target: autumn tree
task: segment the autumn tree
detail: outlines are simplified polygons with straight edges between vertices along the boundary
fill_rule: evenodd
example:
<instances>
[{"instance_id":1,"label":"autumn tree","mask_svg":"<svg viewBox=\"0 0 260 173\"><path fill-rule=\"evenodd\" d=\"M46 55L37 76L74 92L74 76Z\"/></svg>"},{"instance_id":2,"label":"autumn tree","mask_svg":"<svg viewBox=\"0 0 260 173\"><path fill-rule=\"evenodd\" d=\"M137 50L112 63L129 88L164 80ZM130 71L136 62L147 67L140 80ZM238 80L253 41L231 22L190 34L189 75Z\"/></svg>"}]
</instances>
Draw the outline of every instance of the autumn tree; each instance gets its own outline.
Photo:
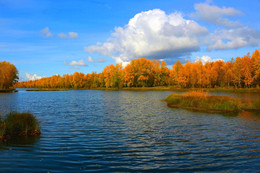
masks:
<instances>
[{"instance_id":1,"label":"autumn tree","mask_svg":"<svg viewBox=\"0 0 260 173\"><path fill-rule=\"evenodd\" d=\"M242 62L240 57L237 57L234 63L233 70L233 75L234 73L233 79L234 85L237 87L241 87L242 77L241 68L242 70Z\"/></svg>"},{"instance_id":2,"label":"autumn tree","mask_svg":"<svg viewBox=\"0 0 260 173\"><path fill-rule=\"evenodd\" d=\"M252 55L251 59L253 71L253 77L255 81L255 84L258 85L260 84L260 54L259 50L255 50L255 51Z\"/></svg>"},{"instance_id":3,"label":"autumn tree","mask_svg":"<svg viewBox=\"0 0 260 173\"><path fill-rule=\"evenodd\" d=\"M232 71L234 63L233 61L233 57L232 60L228 62L226 62L224 69L225 69L224 80L225 86L229 86L228 87L232 85L232 80L234 77L233 71Z\"/></svg>"},{"instance_id":4,"label":"autumn tree","mask_svg":"<svg viewBox=\"0 0 260 173\"><path fill-rule=\"evenodd\" d=\"M18 72L16 68L13 64L9 63L10 62L2 61L4 62L0 62L0 89L7 89L13 86L13 84L14 84L18 81L19 77L18 76Z\"/></svg>"},{"instance_id":5,"label":"autumn tree","mask_svg":"<svg viewBox=\"0 0 260 173\"><path fill-rule=\"evenodd\" d=\"M250 60L249 55L245 56L242 59L242 65L243 65L241 69L242 74L243 82L245 86L250 87L253 82L253 73L252 75L253 69L251 61L251 58Z\"/></svg>"},{"instance_id":6,"label":"autumn tree","mask_svg":"<svg viewBox=\"0 0 260 173\"><path fill-rule=\"evenodd\" d=\"M182 77L184 76L181 76L180 75L181 71L183 67L183 66L179 60L172 66L172 70L170 72L170 77L172 80L172 84L175 85L180 85L180 83L184 84L183 83L183 80L181 79L185 79ZM182 74L183 75L183 71L182 70ZM180 82L180 78L181 80L182 82Z\"/></svg>"},{"instance_id":7,"label":"autumn tree","mask_svg":"<svg viewBox=\"0 0 260 173\"><path fill-rule=\"evenodd\" d=\"M15 85L18 87L22 87L59 88L63 87L68 88L88 88L86 89L103 87L110 88L135 87L171 86L187 87L200 87L204 88L217 87L228 87L232 86L239 87L245 87L260 86L260 53L257 49L250 58L249 54L241 58L239 57L233 60L226 62L220 60L213 62L206 62L204 65L201 60L193 62L187 62L183 64L178 60L172 67L172 69L168 69L165 61L153 60L142 58L135 59L133 60L123 68L121 64L109 65L104 68L103 72L99 73L94 72L87 74L75 72L74 74L67 74L62 76L56 75L33 81L20 82ZM12 81L14 82L18 79L10 74L18 74L10 63L2 62L0 65L0 88L8 88L9 85L7 81Z\"/></svg>"}]
</instances>

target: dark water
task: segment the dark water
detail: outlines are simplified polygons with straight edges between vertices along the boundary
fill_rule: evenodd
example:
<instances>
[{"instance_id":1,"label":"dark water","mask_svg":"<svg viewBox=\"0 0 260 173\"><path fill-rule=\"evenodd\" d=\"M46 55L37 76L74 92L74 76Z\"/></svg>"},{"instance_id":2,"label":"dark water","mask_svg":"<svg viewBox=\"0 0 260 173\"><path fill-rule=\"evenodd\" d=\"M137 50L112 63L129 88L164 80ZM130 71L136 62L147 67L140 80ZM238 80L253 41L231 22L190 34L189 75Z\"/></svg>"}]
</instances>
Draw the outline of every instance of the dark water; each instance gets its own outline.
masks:
<instances>
[{"instance_id":1,"label":"dark water","mask_svg":"<svg viewBox=\"0 0 260 173\"><path fill-rule=\"evenodd\" d=\"M205 171L258 172L260 168L260 115L253 114L244 112L238 115L224 115L193 112L180 109L168 108L165 102L159 101L171 93L167 91L98 91L80 90L45 92L27 92L21 89L18 93L0 94L0 111L2 115L10 111L29 111L35 114L41 123L42 136L35 138L29 138L21 140L11 141L9 143L0 145L0 172L91 172L95 171L104 172L121 172L144 171L148 172ZM252 94L241 94L236 97L243 97L259 99L260 95Z\"/></svg>"}]
</instances>

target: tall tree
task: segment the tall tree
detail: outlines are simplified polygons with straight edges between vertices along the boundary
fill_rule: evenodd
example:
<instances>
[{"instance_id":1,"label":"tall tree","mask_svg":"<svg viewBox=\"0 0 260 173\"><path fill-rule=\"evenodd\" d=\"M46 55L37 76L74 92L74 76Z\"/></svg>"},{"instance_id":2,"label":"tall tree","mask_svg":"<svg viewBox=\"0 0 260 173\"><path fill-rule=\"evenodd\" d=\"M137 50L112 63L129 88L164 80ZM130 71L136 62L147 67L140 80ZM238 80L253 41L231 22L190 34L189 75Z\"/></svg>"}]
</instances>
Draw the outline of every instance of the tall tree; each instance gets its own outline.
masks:
<instances>
[{"instance_id":1,"label":"tall tree","mask_svg":"<svg viewBox=\"0 0 260 173\"><path fill-rule=\"evenodd\" d=\"M260 85L260 54L259 50L255 50L255 51L252 55L251 59L253 71L253 75L255 82L256 85Z\"/></svg>"},{"instance_id":2,"label":"tall tree","mask_svg":"<svg viewBox=\"0 0 260 173\"><path fill-rule=\"evenodd\" d=\"M13 86L13 84L14 84L18 81L19 77L18 76L18 72L16 68L13 64L9 63L10 62L2 61L4 62L0 62L0 89L7 89Z\"/></svg>"},{"instance_id":3,"label":"tall tree","mask_svg":"<svg viewBox=\"0 0 260 173\"><path fill-rule=\"evenodd\" d=\"M236 87L241 87L242 77L241 68L242 70L242 62L240 57L237 57L234 63L233 70L234 77L233 75L233 81Z\"/></svg>"}]
</instances>

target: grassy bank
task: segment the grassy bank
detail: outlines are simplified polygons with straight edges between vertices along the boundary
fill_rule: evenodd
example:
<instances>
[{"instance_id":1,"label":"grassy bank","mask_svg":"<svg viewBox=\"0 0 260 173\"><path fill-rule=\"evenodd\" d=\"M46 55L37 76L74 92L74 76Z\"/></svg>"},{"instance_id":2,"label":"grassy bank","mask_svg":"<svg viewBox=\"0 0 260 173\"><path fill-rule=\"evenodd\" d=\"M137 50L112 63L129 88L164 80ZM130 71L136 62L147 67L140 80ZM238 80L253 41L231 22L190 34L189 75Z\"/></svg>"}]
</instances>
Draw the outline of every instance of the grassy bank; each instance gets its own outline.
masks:
<instances>
[{"instance_id":1,"label":"grassy bank","mask_svg":"<svg viewBox=\"0 0 260 173\"><path fill-rule=\"evenodd\" d=\"M35 116L30 113L25 112L25 113L12 112L3 117L3 119L0 115L0 141L5 141L16 137L27 136L35 136L40 135L40 126Z\"/></svg>"},{"instance_id":2,"label":"grassy bank","mask_svg":"<svg viewBox=\"0 0 260 173\"><path fill-rule=\"evenodd\" d=\"M250 111L259 111L260 109L260 101L258 100L254 101L240 100L232 97L226 96L217 96L207 95L209 94L204 92L198 91L191 91L181 94L172 94L165 98L166 103L167 102L168 107L181 108L188 109L197 111L208 112L216 113L221 112L239 112L243 110Z\"/></svg>"},{"instance_id":3,"label":"grassy bank","mask_svg":"<svg viewBox=\"0 0 260 173\"><path fill-rule=\"evenodd\" d=\"M39 88L37 89L28 89L25 91L67 91L71 89L61 88Z\"/></svg>"}]
</instances>

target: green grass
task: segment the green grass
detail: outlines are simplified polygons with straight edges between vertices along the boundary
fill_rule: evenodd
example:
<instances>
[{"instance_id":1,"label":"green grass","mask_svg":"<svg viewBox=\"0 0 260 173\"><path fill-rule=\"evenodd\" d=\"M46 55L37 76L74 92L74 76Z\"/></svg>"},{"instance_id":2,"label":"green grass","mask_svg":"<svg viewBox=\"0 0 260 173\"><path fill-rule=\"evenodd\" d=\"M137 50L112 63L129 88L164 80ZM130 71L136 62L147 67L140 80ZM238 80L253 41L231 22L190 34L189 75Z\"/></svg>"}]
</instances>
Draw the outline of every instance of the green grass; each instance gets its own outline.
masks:
<instances>
[{"instance_id":1,"label":"green grass","mask_svg":"<svg viewBox=\"0 0 260 173\"><path fill-rule=\"evenodd\" d=\"M180 95L181 94L172 94L165 98L166 103L170 107L181 108L199 111L206 112L210 112L214 113L221 112L239 112L243 110L252 111L259 111L260 109L259 104L260 106L260 102L259 100L253 101L243 101L232 97L226 96L212 96L207 94L207 93L199 91L192 91L190 92L184 93Z\"/></svg>"},{"instance_id":2,"label":"green grass","mask_svg":"<svg viewBox=\"0 0 260 173\"><path fill-rule=\"evenodd\" d=\"M5 117L0 119L0 142L3 138L5 140L21 136L35 136L40 135L40 126L38 121L34 115L30 113L26 112L22 113L14 112L8 113Z\"/></svg>"}]
</instances>

